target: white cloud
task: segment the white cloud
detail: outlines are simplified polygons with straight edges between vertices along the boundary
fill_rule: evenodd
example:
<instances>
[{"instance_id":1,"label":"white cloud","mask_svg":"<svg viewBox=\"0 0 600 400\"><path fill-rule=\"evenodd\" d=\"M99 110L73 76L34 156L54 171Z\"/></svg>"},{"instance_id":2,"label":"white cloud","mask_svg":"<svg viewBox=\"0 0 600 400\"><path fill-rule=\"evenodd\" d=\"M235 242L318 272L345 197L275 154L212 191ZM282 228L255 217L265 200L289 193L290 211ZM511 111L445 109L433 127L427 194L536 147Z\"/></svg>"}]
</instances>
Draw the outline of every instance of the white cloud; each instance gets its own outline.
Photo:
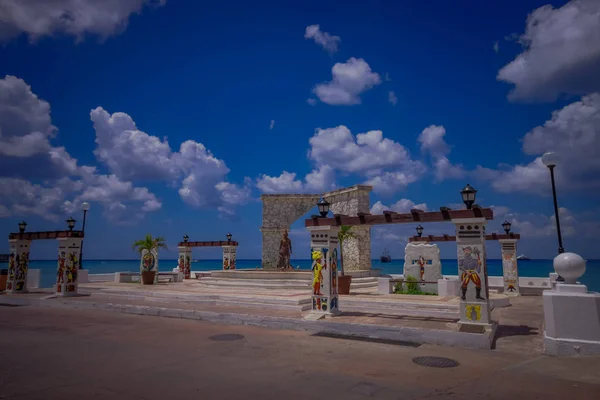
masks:
<instances>
[{"instance_id":1,"label":"white cloud","mask_svg":"<svg viewBox=\"0 0 600 400\"><path fill-rule=\"evenodd\" d=\"M90 0L0 0L0 42L6 42L25 33L32 42L44 36L51 36L59 34L73 36L78 40L82 40L86 34L97 35L102 39L121 33L126 29L129 18L132 14L141 12L145 5L156 6L164 5L166 0L106 0L100 1Z\"/></svg>"},{"instance_id":2,"label":"white cloud","mask_svg":"<svg viewBox=\"0 0 600 400\"><path fill-rule=\"evenodd\" d=\"M370 210L370 213L380 215L386 210L394 211L400 213L409 213L413 209L419 209L425 211L429 210L426 203L415 204L412 200L407 199L402 199L388 207L379 201L373 204Z\"/></svg>"},{"instance_id":3,"label":"white cloud","mask_svg":"<svg viewBox=\"0 0 600 400\"><path fill-rule=\"evenodd\" d=\"M215 157L203 144L190 140L183 142L178 152L174 152L167 141L139 130L131 117L124 113L110 113L99 107L91 111L90 115L95 127L97 147L95 153L98 159L105 163L114 174L125 179L146 179L161 180L173 183L182 179L179 194L186 203L196 207L218 207L223 201L229 207L245 203L249 196L249 189L226 182L225 178L229 171L224 161Z\"/></svg>"},{"instance_id":4,"label":"white cloud","mask_svg":"<svg viewBox=\"0 0 600 400\"><path fill-rule=\"evenodd\" d=\"M321 46L330 53L334 53L338 51L338 46L341 40L341 38L337 36L331 35L329 33L321 31L319 25L315 24L306 27L304 38L314 40L317 44Z\"/></svg>"},{"instance_id":5,"label":"white cloud","mask_svg":"<svg viewBox=\"0 0 600 400\"><path fill-rule=\"evenodd\" d=\"M422 131L418 138L422 152L431 156L433 160L436 180L441 181L447 179L461 179L467 174L462 165L453 165L446 156L450 153L450 147L446 142L444 138L447 130L442 126L431 125Z\"/></svg>"},{"instance_id":6,"label":"white cloud","mask_svg":"<svg viewBox=\"0 0 600 400\"><path fill-rule=\"evenodd\" d=\"M319 168L314 170L305 176L304 181L296 178L296 173L291 173L284 170L280 176L274 177L263 174L257 180L256 186L262 192L267 194L280 193L320 193L332 190L336 188L334 183L335 179L335 172L329 165L324 165Z\"/></svg>"},{"instance_id":7,"label":"white cloud","mask_svg":"<svg viewBox=\"0 0 600 400\"><path fill-rule=\"evenodd\" d=\"M530 164L511 166L501 166L496 170L479 167L475 174L484 180L492 181L492 185L496 190L505 192L522 191L549 193L550 179L548 170L541 161L540 155L547 151L557 151L561 157L561 162L555 169L557 183L564 189L591 189L600 187L600 161L597 156L600 152L600 94L596 93L585 97L579 101L572 103L557 111L553 112L551 119L527 133L523 139L523 150L527 155L538 155Z\"/></svg>"},{"instance_id":8,"label":"white cloud","mask_svg":"<svg viewBox=\"0 0 600 400\"><path fill-rule=\"evenodd\" d=\"M330 105L352 105L361 103L360 95L365 91L381 83L381 79L379 74L373 72L368 64L362 59L350 58L346 63L336 63L332 68L332 81L316 85L313 91L318 98L323 102Z\"/></svg>"},{"instance_id":9,"label":"white cloud","mask_svg":"<svg viewBox=\"0 0 600 400\"><path fill-rule=\"evenodd\" d=\"M396 95L393 91L389 91L388 96L388 101L394 106L397 104L398 100Z\"/></svg>"},{"instance_id":10,"label":"white cloud","mask_svg":"<svg viewBox=\"0 0 600 400\"><path fill-rule=\"evenodd\" d=\"M269 129L272 130L274 128L275 124L275 120L271 120L270 122Z\"/></svg>"},{"instance_id":11,"label":"white cloud","mask_svg":"<svg viewBox=\"0 0 600 400\"><path fill-rule=\"evenodd\" d=\"M312 98L308 98L307 101L308 104L312 106L316 105L317 101L316 99Z\"/></svg>"},{"instance_id":12,"label":"white cloud","mask_svg":"<svg viewBox=\"0 0 600 400\"><path fill-rule=\"evenodd\" d=\"M493 49L495 53L498 53L499 51L499 43L497 40L495 43L494 41Z\"/></svg>"},{"instance_id":13,"label":"white cloud","mask_svg":"<svg viewBox=\"0 0 600 400\"><path fill-rule=\"evenodd\" d=\"M600 2L596 0L573 0L557 9L548 4L535 10L528 16L525 33L518 38L524 49L515 59L499 71L497 79L516 85L508 97L513 100L555 100L560 94L581 95L600 90L600 16Z\"/></svg>"}]
</instances>

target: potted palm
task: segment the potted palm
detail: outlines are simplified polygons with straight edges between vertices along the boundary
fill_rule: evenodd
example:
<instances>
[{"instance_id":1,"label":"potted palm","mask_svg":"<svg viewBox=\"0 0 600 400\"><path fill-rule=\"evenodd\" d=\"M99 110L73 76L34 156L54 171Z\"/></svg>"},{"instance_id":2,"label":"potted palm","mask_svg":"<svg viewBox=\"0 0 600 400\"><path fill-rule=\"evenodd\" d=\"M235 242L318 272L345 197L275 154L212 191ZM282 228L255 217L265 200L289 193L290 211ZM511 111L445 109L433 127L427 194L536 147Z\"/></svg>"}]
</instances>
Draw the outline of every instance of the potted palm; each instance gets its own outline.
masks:
<instances>
[{"instance_id":1,"label":"potted palm","mask_svg":"<svg viewBox=\"0 0 600 400\"><path fill-rule=\"evenodd\" d=\"M141 258L141 264L140 271L142 284L149 285L154 283L157 275L158 249L160 248L167 249L165 239L161 237L153 237L149 234L147 234L144 239L135 241L131 247L138 252Z\"/></svg>"},{"instance_id":2,"label":"potted palm","mask_svg":"<svg viewBox=\"0 0 600 400\"><path fill-rule=\"evenodd\" d=\"M341 269L341 274L338 278L338 294L350 294L350 289L352 277L351 275L345 275L344 267L345 267L343 246L345 241L351 238L355 238L356 236L352 230L352 226L341 226L338 234L338 238L340 245Z\"/></svg>"}]
</instances>

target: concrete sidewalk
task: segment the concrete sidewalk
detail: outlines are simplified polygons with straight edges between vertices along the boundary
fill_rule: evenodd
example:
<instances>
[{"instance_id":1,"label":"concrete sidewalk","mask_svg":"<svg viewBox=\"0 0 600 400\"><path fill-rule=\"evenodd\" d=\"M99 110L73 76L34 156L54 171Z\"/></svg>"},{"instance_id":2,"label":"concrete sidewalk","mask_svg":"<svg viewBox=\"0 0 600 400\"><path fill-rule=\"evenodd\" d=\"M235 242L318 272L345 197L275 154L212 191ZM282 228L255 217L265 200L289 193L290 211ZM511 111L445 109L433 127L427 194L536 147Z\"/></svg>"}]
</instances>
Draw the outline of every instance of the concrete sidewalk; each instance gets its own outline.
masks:
<instances>
[{"instance_id":1,"label":"concrete sidewalk","mask_svg":"<svg viewBox=\"0 0 600 400\"><path fill-rule=\"evenodd\" d=\"M404 346L314 336L306 332L260 328L240 325L230 326L202 321L150 317L98 311L25 306L21 307L0 307L0 353L2 357L2 371L0 381L0 398L20 400L87 399L259 399L263 400L324 398L349 400L369 398L386 399L527 399L564 400L595 399L600 391L600 357L554 358L524 353L453 348L432 345ZM433 368L415 364L412 358L425 356L447 357L460 363L456 368ZM212 339L240 339L222 341Z\"/></svg>"}]
</instances>

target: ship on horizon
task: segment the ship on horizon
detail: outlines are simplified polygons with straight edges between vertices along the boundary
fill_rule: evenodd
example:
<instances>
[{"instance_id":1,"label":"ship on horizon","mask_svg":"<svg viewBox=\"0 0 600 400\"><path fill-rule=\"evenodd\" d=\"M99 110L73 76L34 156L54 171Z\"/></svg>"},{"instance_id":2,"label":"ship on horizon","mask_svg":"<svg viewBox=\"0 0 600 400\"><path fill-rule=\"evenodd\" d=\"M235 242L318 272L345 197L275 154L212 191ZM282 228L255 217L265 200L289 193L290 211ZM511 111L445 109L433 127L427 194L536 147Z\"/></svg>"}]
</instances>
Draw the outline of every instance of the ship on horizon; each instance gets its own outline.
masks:
<instances>
[{"instance_id":1,"label":"ship on horizon","mask_svg":"<svg viewBox=\"0 0 600 400\"><path fill-rule=\"evenodd\" d=\"M388 263L392 261L391 257L387 249L388 248L385 248L382 255L380 257L380 261L383 263Z\"/></svg>"},{"instance_id":2,"label":"ship on horizon","mask_svg":"<svg viewBox=\"0 0 600 400\"><path fill-rule=\"evenodd\" d=\"M518 260L530 260L530 258L523 254L522 254L518 256L517 259Z\"/></svg>"}]
</instances>

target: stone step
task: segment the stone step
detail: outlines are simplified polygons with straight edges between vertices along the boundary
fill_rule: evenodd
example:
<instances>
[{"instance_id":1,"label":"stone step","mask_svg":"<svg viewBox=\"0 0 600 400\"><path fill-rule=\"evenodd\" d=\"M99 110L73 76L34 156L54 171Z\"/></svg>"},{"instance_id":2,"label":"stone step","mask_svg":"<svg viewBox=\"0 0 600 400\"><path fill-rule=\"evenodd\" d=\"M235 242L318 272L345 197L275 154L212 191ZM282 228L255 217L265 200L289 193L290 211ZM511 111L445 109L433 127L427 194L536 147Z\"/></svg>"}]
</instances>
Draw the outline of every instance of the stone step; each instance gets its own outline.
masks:
<instances>
[{"instance_id":1,"label":"stone step","mask_svg":"<svg viewBox=\"0 0 600 400\"><path fill-rule=\"evenodd\" d=\"M278 279L272 279L258 280L254 279L220 278L211 276L199 278L197 281L201 284L208 287L250 288L278 289L285 290L293 289L296 290L302 290L311 287L312 281L308 279L302 281L298 280ZM351 290L377 288L377 278L368 277L353 279L351 285Z\"/></svg>"},{"instance_id":2,"label":"stone step","mask_svg":"<svg viewBox=\"0 0 600 400\"><path fill-rule=\"evenodd\" d=\"M400 316L431 318L456 319L460 319L460 309L455 310L431 308L424 309L414 308L405 308L383 307L379 305L365 303L363 304L349 304L343 303L340 299L340 309L344 312L357 312L371 314L376 314Z\"/></svg>"}]
</instances>

